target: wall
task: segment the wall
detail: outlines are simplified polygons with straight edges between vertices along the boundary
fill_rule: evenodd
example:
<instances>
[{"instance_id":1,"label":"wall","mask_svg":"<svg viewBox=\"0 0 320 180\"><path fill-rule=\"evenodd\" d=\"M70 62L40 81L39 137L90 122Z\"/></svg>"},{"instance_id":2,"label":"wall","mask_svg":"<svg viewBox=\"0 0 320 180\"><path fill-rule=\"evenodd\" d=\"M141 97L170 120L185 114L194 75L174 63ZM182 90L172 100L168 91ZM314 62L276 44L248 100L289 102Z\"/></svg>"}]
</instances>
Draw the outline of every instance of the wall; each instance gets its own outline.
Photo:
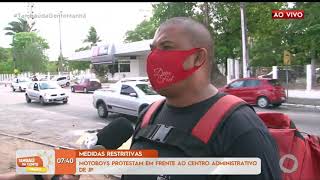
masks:
<instances>
[{"instance_id":1,"label":"wall","mask_svg":"<svg viewBox=\"0 0 320 180\"><path fill-rule=\"evenodd\" d=\"M139 61L139 76L143 77L147 76L146 67L146 62L147 56L140 56L138 57L137 57Z\"/></svg>"}]
</instances>

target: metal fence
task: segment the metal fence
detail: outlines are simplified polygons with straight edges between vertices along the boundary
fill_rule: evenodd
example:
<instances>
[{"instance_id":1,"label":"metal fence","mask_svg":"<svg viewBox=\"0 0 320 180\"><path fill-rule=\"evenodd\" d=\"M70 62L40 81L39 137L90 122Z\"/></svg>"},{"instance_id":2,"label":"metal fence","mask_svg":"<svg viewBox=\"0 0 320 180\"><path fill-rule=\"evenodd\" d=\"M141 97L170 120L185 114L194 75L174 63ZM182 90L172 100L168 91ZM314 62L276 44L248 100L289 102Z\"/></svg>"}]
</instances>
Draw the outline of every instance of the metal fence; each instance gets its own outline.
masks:
<instances>
[{"instance_id":1,"label":"metal fence","mask_svg":"<svg viewBox=\"0 0 320 180\"><path fill-rule=\"evenodd\" d=\"M18 77L22 77L31 78L34 76L35 76L39 79L45 79L49 80L53 78L53 77L60 76L68 76L72 79L76 77L77 76L78 78L83 76L83 77L91 73L88 71L73 71L71 72L57 72L51 73L53 72L43 73L35 73L27 72L21 73L17 75L13 74L0 74L0 82L2 82L6 81L6 82L11 81L15 78Z\"/></svg>"},{"instance_id":2,"label":"metal fence","mask_svg":"<svg viewBox=\"0 0 320 180\"><path fill-rule=\"evenodd\" d=\"M307 66L305 65L291 65L289 66L277 66L277 78L281 83L284 86L290 89L301 89L305 90L307 85ZM271 67L252 67L251 70L251 77L258 77L273 78L273 68ZM312 89L316 90L320 90L320 65L316 65L314 69L315 70L315 74L312 78ZM288 85L287 82L287 72L288 74Z\"/></svg>"}]
</instances>

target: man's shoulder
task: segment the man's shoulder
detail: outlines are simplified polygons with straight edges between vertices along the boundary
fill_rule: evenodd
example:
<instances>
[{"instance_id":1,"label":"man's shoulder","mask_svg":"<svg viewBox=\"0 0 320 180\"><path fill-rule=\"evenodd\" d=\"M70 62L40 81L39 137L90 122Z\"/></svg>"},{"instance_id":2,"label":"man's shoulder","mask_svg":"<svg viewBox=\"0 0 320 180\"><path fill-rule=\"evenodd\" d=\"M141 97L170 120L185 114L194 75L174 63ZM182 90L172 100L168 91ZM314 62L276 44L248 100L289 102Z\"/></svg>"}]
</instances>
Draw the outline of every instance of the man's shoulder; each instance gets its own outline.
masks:
<instances>
[{"instance_id":1,"label":"man's shoulder","mask_svg":"<svg viewBox=\"0 0 320 180\"><path fill-rule=\"evenodd\" d=\"M222 127L224 130L228 130L236 132L240 134L242 134L252 130L263 130L263 131L267 130L267 129L263 122L256 113L253 108L249 105L246 104L239 107L232 112L222 123Z\"/></svg>"}]
</instances>

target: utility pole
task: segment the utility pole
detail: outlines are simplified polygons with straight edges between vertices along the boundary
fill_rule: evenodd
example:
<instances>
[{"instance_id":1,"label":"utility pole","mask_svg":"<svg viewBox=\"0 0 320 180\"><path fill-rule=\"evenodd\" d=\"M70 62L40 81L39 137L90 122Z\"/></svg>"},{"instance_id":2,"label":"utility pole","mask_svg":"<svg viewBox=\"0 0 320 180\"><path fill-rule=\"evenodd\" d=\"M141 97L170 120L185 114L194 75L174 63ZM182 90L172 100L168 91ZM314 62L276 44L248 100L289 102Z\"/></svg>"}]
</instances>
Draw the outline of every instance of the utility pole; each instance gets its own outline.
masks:
<instances>
[{"instance_id":1,"label":"utility pole","mask_svg":"<svg viewBox=\"0 0 320 180\"><path fill-rule=\"evenodd\" d=\"M249 77L250 75L248 67L249 62L249 58L247 46L247 26L245 12L245 4L244 2L240 2L240 8L241 22L242 46L242 50L243 68L243 78Z\"/></svg>"},{"instance_id":2,"label":"utility pole","mask_svg":"<svg viewBox=\"0 0 320 180\"><path fill-rule=\"evenodd\" d=\"M60 11L59 20L59 31L60 45L60 53L58 61L59 61L58 66L58 71L60 72L63 68L63 59L62 48L61 33L61 21L62 11Z\"/></svg>"},{"instance_id":3,"label":"utility pole","mask_svg":"<svg viewBox=\"0 0 320 180\"><path fill-rule=\"evenodd\" d=\"M30 28L32 28L34 23L35 23L34 14L33 7L34 9L34 3L30 2L32 3L28 3L28 8L27 12L28 10L27 14L30 15L31 20L30 21Z\"/></svg>"}]
</instances>

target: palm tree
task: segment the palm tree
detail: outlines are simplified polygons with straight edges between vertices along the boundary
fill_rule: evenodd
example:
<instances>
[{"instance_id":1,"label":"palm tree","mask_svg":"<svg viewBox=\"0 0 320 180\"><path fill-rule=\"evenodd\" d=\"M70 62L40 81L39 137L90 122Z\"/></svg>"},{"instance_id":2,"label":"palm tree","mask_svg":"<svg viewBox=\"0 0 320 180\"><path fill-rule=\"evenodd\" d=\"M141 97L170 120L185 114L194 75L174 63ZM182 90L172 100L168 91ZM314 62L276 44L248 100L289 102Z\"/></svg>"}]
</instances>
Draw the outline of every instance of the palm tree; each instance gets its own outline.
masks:
<instances>
[{"instance_id":1,"label":"palm tree","mask_svg":"<svg viewBox=\"0 0 320 180\"><path fill-rule=\"evenodd\" d=\"M97 31L96 30L92 25L89 30L89 35L88 33L87 38L82 42L87 43L87 42L92 44L89 44L92 46L90 47L97 45L97 42L101 42L100 38L97 34Z\"/></svg>"},{"instance_id":2,"label":"palm tree","mask_svg":"<svg viewBox=\"0 0 320 180\"><path fill-rule=\"evenodd\" d=\"M28 21L22 18L18 18L18 21L13 21L9 23L9 26L4 28L4 30L10 31L4 34L7 35L15 35L16 33L23 32L32 32L37 30L35 29L34 28L35 22L34 22L30 24L29 25Z\"/></svg>"}]
</instances>

